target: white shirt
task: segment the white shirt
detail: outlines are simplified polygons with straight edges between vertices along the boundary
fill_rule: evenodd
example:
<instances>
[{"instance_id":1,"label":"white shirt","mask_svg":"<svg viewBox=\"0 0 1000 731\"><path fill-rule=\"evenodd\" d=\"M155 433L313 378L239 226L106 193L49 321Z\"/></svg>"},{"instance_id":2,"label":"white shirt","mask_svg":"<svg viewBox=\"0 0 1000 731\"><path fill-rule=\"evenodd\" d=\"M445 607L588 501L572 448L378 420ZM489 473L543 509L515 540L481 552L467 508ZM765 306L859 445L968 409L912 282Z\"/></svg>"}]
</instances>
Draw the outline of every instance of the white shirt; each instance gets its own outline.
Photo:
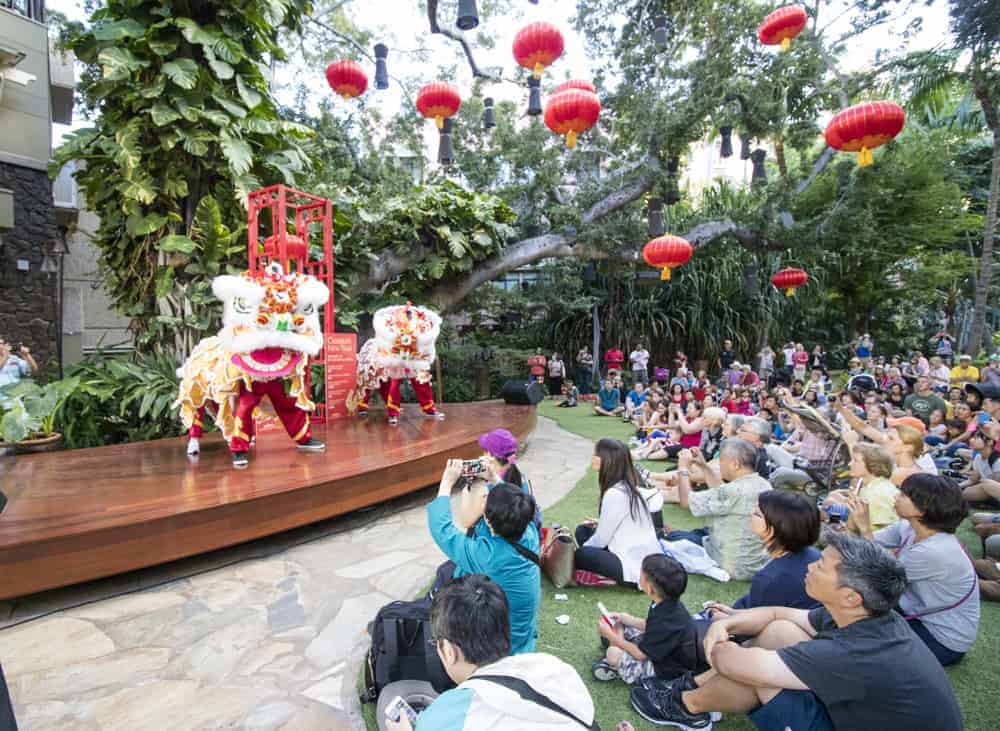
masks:
<instances>
[{"instance_id":1,"label":"white shirt","mask_svg":"<svg viewBox=\"0 0 1000 731\"><path fill-rule=\"evenodd\" d=\"M644 370L648 367L649 353L645 350L633 350L629 357L633 370Z\"/></svg>"},{"instance_id":2,"label":"white shirt","mask_svg":"<svg viewBox=\"0 0 1000 731\"><path fill-rule=\"evenodd\" d=\"M662 554L662 548L658 542L650 514L645 501L640 498L639 513L636 519L631 515L628 488L624 483L619 483L606 491L602 500L599 521L595 532L583 546L608 549L622 562L624 582L637 583L643 559L650 554Z\"/></svg>"}]
</instances>

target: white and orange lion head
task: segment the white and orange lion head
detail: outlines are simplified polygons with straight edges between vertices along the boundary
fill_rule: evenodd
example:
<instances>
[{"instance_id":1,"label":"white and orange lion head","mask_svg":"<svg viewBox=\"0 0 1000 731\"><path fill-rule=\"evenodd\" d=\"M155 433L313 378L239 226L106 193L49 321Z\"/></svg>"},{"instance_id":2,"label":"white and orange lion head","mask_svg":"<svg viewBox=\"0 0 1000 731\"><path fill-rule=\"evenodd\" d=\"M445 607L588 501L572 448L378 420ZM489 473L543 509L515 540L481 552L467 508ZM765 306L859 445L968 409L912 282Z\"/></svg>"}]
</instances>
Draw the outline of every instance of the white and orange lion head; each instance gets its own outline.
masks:
<instances>
[{"instance_id":1,"label":"white and orange lion head","mask_svg":"<svg viewBox=\"0 0 1000 731\"><path fill-rule=\"evenodd\" d=\"M279 264L273 263L264 270L247 271L238 276L228 275L216 277L212 283L213 294L224 303L223 326L218 335L223 347L232 354L234 363L257 377L268 378L281 377L292 371L303 356L316 356L324 344L319 314L329 297L328 287L313 276L297 273L285 274Z\"/></svg>"},{"instance_id":2,"label":"white and orange lion head","mask_svg":"<svg viewBox=\"0 0 1000 731\"><path fill-rule=\"evenodd\" d=\"M380 366L391 369L402 368L414 372L429 370L436 357L435 344L440 333L441 319L435 312L408 302L406 304L382 308L376 311L373 323L377 348L377 359Z\"/></svg>"}]
</instances>

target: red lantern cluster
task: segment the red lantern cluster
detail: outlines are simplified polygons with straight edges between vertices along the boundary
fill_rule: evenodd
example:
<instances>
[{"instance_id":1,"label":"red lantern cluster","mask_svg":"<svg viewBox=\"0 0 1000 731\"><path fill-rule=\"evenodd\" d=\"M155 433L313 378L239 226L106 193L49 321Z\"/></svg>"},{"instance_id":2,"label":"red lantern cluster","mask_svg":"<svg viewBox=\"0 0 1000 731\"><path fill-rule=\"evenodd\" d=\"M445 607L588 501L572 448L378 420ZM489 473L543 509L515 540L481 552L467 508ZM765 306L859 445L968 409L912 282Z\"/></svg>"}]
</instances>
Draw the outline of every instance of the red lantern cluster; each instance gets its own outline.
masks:
<instances>
[{"instance_id":1,"label":"red lantern cluster","mask_svg":"<svg viewBox=\"0 0 1000 731\"><path fill-rule=\"evenodd\" d=\"M666 235L654 239L648 242L643 249L643 258L648 265L661 269L661 281L668 281L671 277L671 269L683 265L691 259L693 252L693 248L690 243L681 237L670 235Z\"/></svg>"},{"instance_id":2,"label":"red lantern cluster","mask_svg":"<svg viewBox=\"0 0 1000 731\"><path fill-rule=\"evenodd\" d=\"M791 40L799 35L806 25L808 18L806 11L801 6L793 5L779 8L768 15L758 28L758 38L764 45L781 45L782 50L786 51L790 48Z\"/></svg>"},{"instance_id":3,"label":"red lantern cluster","mask_svg":"<svg viewBox=\"0 0 1000 731\"><path fill-rule=\"evenodd\" d=\"M368 76L360 65L350 60L341 60L329 64L326 69L326 78L332 90L346 100L359 96L365 92L368 86Z\"/></svg>"},{"instance_id":4,"label":"red lantern cluster","mask_svg":"<svg viewBox=\"0 0 1000 731\"><path fill-rule=\"evenodd\" d=\"M799 287L804 286L808 281L808 275L804 270L797 268L786 268L775 273L771 279L772 283L776 288L785 290L786 296L790 297L794 296L795 290Z\"/></svg>"},{"instance_id":5,"label":"red lantern cluster","mask_svg":"<svg viewBox=\"0 0 1000 731\"><path fill-rule=\"evenodd\" d=\"M898 104L886 101L861 103L839 112L829 123L825 132L825 138L828 145L839 150L859 153L858 158L858 167L866 167L873 163L872 149L886 143L895 137L905 126L905 112Z\"/></svg>"},{"instance_id":6,"label":"red lantern cluster","mask_svg":"<svg viewBox=\"0 0 1000 731\"><path fill-rule=\"evenodd\" d=\"M535 78L540 78L543 70L550 65L562 55L564 50L564 39L559 29L550 23L541 21L530 24L522 29L517 33L513 42L513 55L518 64L524 68L531 69Z\"/></svg>"},{"instance_id":7,"label":"red lantern cluster","mask_svg":"<svg viewBox=\"0 0 1000 731\"><path fill-rule=\"evenodd\" d=\"M601 105L596 93L579 87L569 87L551 97L546 104L544 119L547 126L554 132L565 137L567 149L575 147L577 135L592 128L596 123L601 111ZM587 83L585 82L566 82L570 83Z\"/></svg>"},{"instance_id":8,"label":"red lantern cluster","mask_svg":"<svg viewBox=\"0 0 1000 731\"><path fill-rule=\"evenodd\" d=\"M444 119L451 117L457 113L461 105L461 97L457 88L450 84L443 82L433 82L424 86L419 90L416 101L417 109L423 117L435 119L436 125L440 130L444 125Z\"/></svg>"}]
</instances>

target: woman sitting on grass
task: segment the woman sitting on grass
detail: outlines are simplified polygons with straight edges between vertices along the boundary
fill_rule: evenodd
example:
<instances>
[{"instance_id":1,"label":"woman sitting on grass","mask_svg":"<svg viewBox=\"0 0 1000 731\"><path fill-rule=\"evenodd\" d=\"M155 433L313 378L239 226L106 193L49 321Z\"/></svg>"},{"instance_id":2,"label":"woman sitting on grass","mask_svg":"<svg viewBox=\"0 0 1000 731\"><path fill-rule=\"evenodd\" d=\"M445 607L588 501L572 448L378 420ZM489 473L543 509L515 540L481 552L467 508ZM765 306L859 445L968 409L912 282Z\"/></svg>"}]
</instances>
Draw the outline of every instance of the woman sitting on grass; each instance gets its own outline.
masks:
<instances>
[{"instance_id":1,"label":"woman sitting on grass","mask_svg":"<svg viewBox=\"0 0 1000 731\"><path fill-rule=\"evenodd\" d=\"M519 486L504 482L494 486L486 499L483 515L489 535L474 534L470 537L454 523L450 495L462 472L462 460L450 459L444 471L436 498L427 507L430 532L436 544L456 566L453 577L479 573L484 574L501 586L510 602L511 654L534 652L537 623L537 612L540 601L539 532L533 521L536 511L535 500Z\"/></svg>"},{"instance_id":2,"label":"woman sitting on grass","mask_svg":"<svg viewBox=\"0 0 1000 731\"><path fill-rule=\"evenodd\" d=\"M770 560L752 578L749 592L735 601L731 607L715 602L708 606L713 620L730 615L736 610L765 606L782 606L800 609L812 609L820 605L806 593L804 583L809 564L819 560L821 554L814 546L819 537L821 523L819 511L813 501L801 494L777 490L768 490L759 495L757 509L752 513L750 521L751 531L763 541Z\"/></svg>"},{"instance_id":3,"label":"woman sitting on grass","mask_svg":"<svg viewBox=\"0 0 1000 731\"><path fill-rule=\"evenodd\" d=\"M868 504L871 526L875 531L897 522L899 518L895 510L895 501L899 490L890 480L894 468L892 456L884 447L866 443L861 443L851 446L850 477L857 482L852 488L831 491L824 502L825 507L836 504L847 505L851 496L858 496Z\"/></svg>"},{"instance_id":4,"label":"woman sitting on grass","mask_svg":"<svg viewBox=\"0 0 1000 731\"><path fill-rule=\"evenodd\" d=\"M579 395L579 390L572 380L567 380L564 387L565 391L565 399L556 405L559 407L575 407L578 405Z\"/></svg>"},{"instance_id":5,"label":"woman sitting on grass","mask_svg":"<svg viewBox=\"0 0 1000 731\"><path fill-rule=\"evenodd\" d=\"M599 516L597 520L589 519L576 528L575 535L579 547L575 553L575 568L612 579L618 583L637 584L639 577L641 564L646 555L662 553L649 509L639 490L643 483L633 464L628 448L618 440L606 438L597 442L590 466L598 472L599 492Z\"/></svg>"},{"instance_id":6,"label":"woman sitting on grass","mask_svg":"<svg viewBox=\"0 0 1000 731\"><path fill-rule=\"evenodd\" d=\"M608 643L607 655L593 664L592 673L598 681L609 681L619 678L631 685L639 684L643 679L654 677L664 680L671 680L687 672L698 674L707 670L696 624L682 602L681 597L687 586L688 577L684 567L674 558L658 554L648 556L643 560L639 580L639 587L649 598L651 602L646 618L642 619L620 612L612 612L609 617L614 623L613 629L602 617L598 621L598 632Z\"/></svg>"},{"instance_id":7,"label":"woman sitting on grass","mask_svg":"<svg viewBox=\"0 0 1000 731\"><path fill-rule=\"evenodd\" d=\"M858 497L849 499L849 527L893 552L906 569L907 586L898 602L898 610L943 666L957 664L976 640L980 617L979 587L975 567L955 532L968 513L968 506L958 485L950 478L918 472L906 478L894 503L901 521L877 531L872 530L867 502Z\"/></svg>"}]
</instances>

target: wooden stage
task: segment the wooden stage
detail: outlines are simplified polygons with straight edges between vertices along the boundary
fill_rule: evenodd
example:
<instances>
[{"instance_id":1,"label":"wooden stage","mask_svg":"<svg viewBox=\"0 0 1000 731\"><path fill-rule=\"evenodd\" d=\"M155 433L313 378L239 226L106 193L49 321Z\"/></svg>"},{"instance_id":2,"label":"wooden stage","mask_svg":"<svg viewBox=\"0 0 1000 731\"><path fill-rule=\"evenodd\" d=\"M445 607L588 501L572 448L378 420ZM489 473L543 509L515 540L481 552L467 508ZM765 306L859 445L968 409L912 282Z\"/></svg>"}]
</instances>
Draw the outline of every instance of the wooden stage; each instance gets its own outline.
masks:
<instances>
[{"instance_id":1,"label":"wooden stage","mask_svg":"<svg viewBox=\"0 0 1000 731\"><path fill-rule=\"evenodd\" d=\"M0 517L0 599L10 598L145 567L243 542L356 510L438 482L447 457L472 458L481 453L476 440L483 433L503 426L522 439L535 427L535 407L506 405L501 401L444 405L445 421L424 418L416 406L406 405L398 427L388 427L383 418L343 420L315 427L313 436L326 442L325 453L300 452L281 430L261 434L247 470L233 470L229 451L218 433L205 436L198 458L185 456L186 437L0 459L0 483L10 502Z\"/></svg>"}]
</instances>

